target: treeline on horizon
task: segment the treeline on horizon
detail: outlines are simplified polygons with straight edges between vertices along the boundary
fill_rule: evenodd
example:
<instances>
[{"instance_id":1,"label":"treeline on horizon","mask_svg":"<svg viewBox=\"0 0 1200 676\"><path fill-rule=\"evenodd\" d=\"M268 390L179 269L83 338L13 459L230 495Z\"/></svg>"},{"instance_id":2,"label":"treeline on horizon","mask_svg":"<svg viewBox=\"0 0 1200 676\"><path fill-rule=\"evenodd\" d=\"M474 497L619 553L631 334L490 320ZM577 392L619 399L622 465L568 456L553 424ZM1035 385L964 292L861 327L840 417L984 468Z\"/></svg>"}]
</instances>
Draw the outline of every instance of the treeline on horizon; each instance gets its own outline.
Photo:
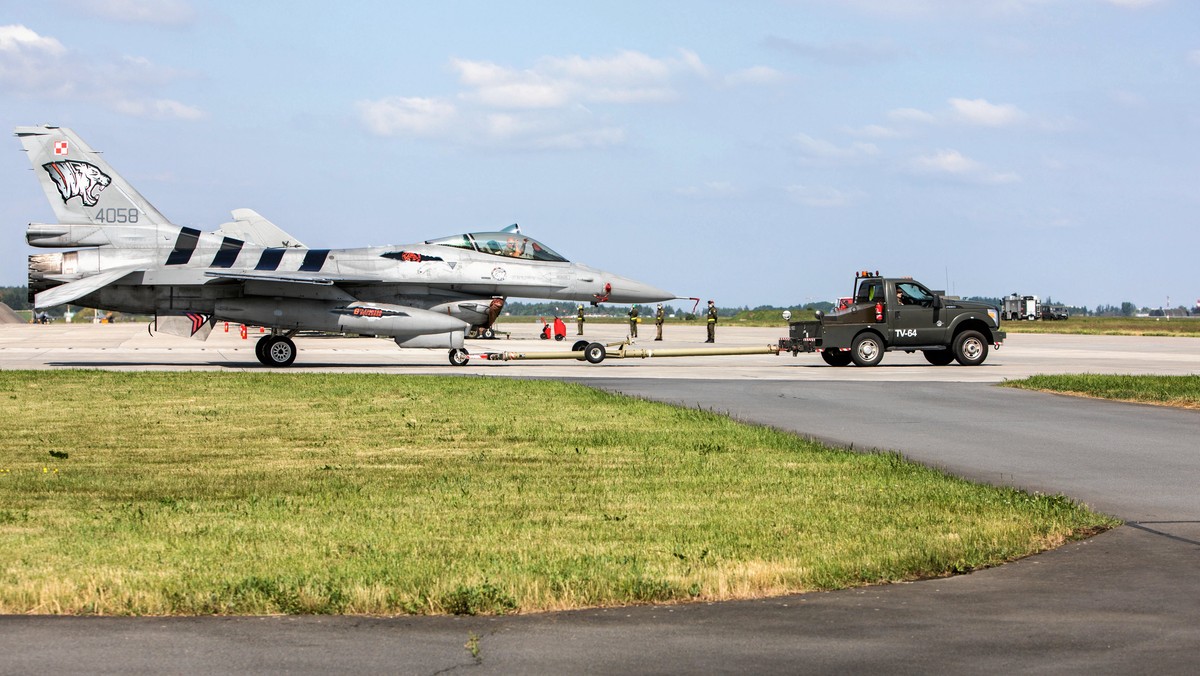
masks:
<instances>
[{"instance_id":1,"label":"treeline on horizon","mask_svg":"<svg viewBox=\"0 0 1200 676\"><path fill-rule=\"evenodd\" d=\"M1175 308L1159 308L1139 307L1128 301L1115 305L1100 305L1092 309L1058 303L1047 297L1042 303L1046 305L1063 305L1071 315L1088 316L1128 316L1160 310L1166 310L1178 314L1200 314L1200 308L1188 308L1182 305ZM542 301L536 302L510 301L505 304L504 312L512 316L557 316L565 318L575 316L579 303L564 301ZM804 310L830 312L834 307L834 303L822 301L796 304L788 306L761 305L756 307L742 306L718 306L719 316L731 317L743 312L762 311ZM14 310L30 310L32 306L28 299L28 290L26 286L0 287L0 301ZM589 303L583 303L587 316L626 317L629 306L604 304L594 306ZM699 304L693 305L664 304L664 309L669 316L686 317L704 313L706 308ZM997 297L968 296L966 300L980 301L999 307L1003 305L1002 299ZM642 316L652 316L655 304L643 304ZM62 314L58 311L50 314Z\"/></svg>"}]
</instances>

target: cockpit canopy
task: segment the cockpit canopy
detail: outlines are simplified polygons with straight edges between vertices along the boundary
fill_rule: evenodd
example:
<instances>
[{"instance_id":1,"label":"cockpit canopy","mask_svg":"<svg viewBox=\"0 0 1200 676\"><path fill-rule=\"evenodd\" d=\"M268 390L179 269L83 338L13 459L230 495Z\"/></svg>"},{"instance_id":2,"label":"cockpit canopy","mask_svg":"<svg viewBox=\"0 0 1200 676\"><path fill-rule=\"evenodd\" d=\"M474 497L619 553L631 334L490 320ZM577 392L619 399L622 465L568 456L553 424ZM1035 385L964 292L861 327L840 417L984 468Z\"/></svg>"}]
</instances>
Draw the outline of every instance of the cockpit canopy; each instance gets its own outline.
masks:
<instances>
[{"instance_id":1,"label":"cockpit canopy","mask_svg":"<svg viewBox=\"0 0 1200 676\"><path fill-rule=\"evenodd\" d=\"M476 251L487 254L528 260L562 262L568 262L565 258L539 242L522 234L515 226L510 226L502 231L470 233L426 241L426 244L445 246Z\"/></svg>"}]
</instances>

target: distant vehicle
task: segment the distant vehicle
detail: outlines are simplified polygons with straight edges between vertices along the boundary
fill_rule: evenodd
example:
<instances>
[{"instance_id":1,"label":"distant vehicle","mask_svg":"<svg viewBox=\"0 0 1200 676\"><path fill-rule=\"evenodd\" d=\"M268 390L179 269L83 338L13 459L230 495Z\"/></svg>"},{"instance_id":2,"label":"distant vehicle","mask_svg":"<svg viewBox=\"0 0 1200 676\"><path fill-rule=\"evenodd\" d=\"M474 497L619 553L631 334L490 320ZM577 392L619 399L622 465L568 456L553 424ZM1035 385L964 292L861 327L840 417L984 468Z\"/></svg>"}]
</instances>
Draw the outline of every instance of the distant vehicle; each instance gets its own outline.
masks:
<instances>
[{"instance_id":1,"label":"distant vehicle","mask_svg":"<svg viewBox=\"0 0 1200 676\"><path fill-rule=\"evenodd\" d=\"M1018 320L1036 320L1039 316L1040 299L1033 295L1021 295L1013 293L1003 299L1002 318L1007 321Z\"/></svg>"},{"instance_id":2,"label":"distant vehicle","mask_svg":"<svg viewBox=\"0 0 1200 676\"><path fill-rule=\"evenodd\" d=\"M249 208L233 211L234 221L208 232L172 224L70 129L40 125L15 129L58 222L28 224L26 239L31 246L77 250L29 256L29 292L36 311L67 303L155 317L157 331L204 339L218 320L266 327L270 332L257 342L255 354L263 365L281 367L292 365L297 353L292 337L299 331L319 331L392 337L400 347L448 348L450 363L462 366L470 358L462 343L469 330L488 331L509 296L612 303L647 303L673 299L675 295L644 283L570 261L512 226L493 231L468 233L397 246L332 249L309 248ZM392 214L397 206L363 186L363 199L378 199L384 215Z\"/></svg>"},{"instance_id":3,"label":"distant vehicle","mask_svg":"<svg viewBox=\"0 0 1200 676\"><path fill-rule=\"evenodd\" d=\"M1042 305L1039 310L1039 318L1043 320L1053 321L1054 320L1066 320L1070 317L1068 311L1064 306L1058 305Z\"/></svg>"},{"instance_id":4,"label":"distant vehicle","mask_svg":"<svg viewBox=\"0 0 1200 676\"><path fill-rule=\"evenodd\" d=\"M779 350L793 353L819 351L824 361L831 366L874 366L880 363L886 351L922 352L929 364L943 366L957 360L960 365L971 366L983 364L991 344L998 348L1007 335L1000 328L999 310L988 304L945 296L942 292L931 290L910 278L889 278L863 271L856 274L856 286L852 301L847 307L825 314L818 312L816 321L790 322L790 337L779 342Z\"/></svg>"}]
</instances>

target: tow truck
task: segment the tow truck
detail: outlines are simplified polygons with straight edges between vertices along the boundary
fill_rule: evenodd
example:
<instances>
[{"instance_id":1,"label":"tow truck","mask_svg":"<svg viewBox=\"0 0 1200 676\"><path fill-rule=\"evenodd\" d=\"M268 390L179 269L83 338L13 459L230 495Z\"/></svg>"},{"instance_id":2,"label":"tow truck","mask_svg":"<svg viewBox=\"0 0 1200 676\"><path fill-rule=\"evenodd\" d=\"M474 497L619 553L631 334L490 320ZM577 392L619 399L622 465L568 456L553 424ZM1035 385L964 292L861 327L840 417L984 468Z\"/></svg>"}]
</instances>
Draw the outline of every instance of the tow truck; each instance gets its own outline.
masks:
<instances>
[{"instance_id":1,"label":"tow truck","mask_svg":"<svg viewBox=\"0 0 1200 676\"><path fill-rule=\"evenodd\" d=\"M827 314L818 312L815 320L789 323L789 337L780 341L779 351L793 354L819 352L823 360L831 366L874 366L879 364L887 351L921 352L930 364L942 366L955 361L964 366L975 366L984 363L991 345L998 349L1007 335L1000 328L999 309L985 303L961 300L933 290L909 277L883 277L879 273L863 270L855 274L855 290L850 302Z\"/></svg>"}]
</instances>

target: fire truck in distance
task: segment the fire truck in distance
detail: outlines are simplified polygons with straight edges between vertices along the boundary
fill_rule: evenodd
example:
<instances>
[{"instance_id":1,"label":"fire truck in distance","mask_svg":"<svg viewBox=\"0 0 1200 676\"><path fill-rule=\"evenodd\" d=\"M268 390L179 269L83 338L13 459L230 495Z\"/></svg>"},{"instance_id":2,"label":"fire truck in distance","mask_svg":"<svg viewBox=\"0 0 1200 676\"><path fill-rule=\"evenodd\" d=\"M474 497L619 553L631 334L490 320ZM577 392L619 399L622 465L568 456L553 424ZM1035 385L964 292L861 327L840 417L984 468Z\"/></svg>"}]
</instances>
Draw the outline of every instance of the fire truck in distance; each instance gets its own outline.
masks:
<instances>
[{"instance_id":1,"label":"fire truck in distance","mask_svg":"<svg viewBox=\"0 0 1200 676\"><path fill-rule=\"evenodd\" d=\"M1034 320L1039 317L1041 306L1040 299L1034 295L1020 295L1014 292L1003 299L1002 318L1007 321L1018 320Z\"/></svg>"}]
</instances>

